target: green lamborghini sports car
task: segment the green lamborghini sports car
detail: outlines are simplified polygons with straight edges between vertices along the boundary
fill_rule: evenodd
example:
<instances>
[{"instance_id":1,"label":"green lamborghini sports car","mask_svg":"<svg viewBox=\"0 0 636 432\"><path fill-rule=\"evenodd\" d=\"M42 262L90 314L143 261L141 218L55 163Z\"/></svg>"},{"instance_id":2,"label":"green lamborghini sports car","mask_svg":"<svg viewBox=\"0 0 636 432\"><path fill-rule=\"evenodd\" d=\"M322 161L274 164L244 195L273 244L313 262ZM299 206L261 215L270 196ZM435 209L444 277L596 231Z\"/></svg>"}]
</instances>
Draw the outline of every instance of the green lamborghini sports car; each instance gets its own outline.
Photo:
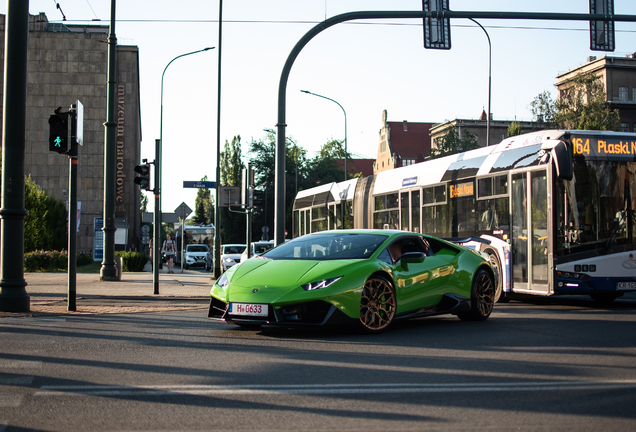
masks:
<instances>
[{"instance_id":1,"label":"green lamborghini sports car","mask_svg":"<svg viewBox=\"0 0 636 432\"><path fill-rule=\"evenodd\" d=\"M208 317L242 326L281 325L325 325L353 323L370 332L384 331L394 320L449 313L457 315L461 320L486 320L490 315L494 305L495 281L492 267L480 253L428 235L389 230L336 230L305 235L280 245L259 256L232 267L217 280L212 289Z\"/></svg>"}]
</instances>

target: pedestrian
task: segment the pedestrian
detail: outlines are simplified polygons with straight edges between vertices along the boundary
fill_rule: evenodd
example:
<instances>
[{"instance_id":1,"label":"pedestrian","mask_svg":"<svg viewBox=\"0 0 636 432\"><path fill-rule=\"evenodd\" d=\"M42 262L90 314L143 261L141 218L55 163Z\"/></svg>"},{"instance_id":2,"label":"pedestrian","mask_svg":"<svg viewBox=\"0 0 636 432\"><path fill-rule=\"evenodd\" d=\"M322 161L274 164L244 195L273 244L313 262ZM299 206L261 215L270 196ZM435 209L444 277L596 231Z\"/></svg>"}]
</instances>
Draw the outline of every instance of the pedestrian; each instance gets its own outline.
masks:
<instances>
[{"instance_id":1,"label":"pedestrian","mask_svg":"<svg viewBox=\"0 0 636 432\"><path fill-rule=\"evenodd\" d=\"M172 238L172 235L168 234L167 236L167 240L164 241L162 249L162 253L165 253L166 259L168 266L168 273L174 273L173 268L176 249L176 245Z\"/></svg>"}]
</instances>

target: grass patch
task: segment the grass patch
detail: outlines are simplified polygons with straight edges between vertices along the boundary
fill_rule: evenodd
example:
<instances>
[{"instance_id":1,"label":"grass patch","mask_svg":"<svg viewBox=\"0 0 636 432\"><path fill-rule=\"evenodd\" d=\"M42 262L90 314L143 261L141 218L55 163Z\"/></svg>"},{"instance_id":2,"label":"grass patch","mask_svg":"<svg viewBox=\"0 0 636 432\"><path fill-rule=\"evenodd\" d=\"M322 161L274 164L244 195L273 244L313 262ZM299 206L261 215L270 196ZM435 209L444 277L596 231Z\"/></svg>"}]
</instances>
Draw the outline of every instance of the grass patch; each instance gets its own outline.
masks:
<instances>
[{"instance_id":1,"label":"grass patch","mask_svg":"<svg viewBox=\"0 0 636 432\"><path fill-rule=\"evenodd\" d=\"M76 270L78 274L79 273L100 273L101 267L101 261L94 261L94 262L81 266L77 266Z\"/></svg>"}]
</instances>

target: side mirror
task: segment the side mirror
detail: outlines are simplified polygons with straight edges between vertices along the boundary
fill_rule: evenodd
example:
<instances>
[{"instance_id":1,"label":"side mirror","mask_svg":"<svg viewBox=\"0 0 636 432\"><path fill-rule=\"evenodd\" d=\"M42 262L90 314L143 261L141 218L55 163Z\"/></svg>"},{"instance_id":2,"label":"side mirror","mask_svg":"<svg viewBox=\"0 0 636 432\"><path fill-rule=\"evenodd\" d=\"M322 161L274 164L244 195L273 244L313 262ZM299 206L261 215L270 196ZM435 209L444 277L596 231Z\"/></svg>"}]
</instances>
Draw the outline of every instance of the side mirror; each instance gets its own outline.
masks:
<instances>
[{"instance_id":1,"label":"side mirror","mask_svg":"<svg viewBox=\"0 0 636 432\"><path fill-rule=\"evenodd\" d=\"M568 181L572 180L573 176L573 150L572 145L567 145L565 142L561 141L552 149L553 160L554 158L557 172L557 177Z\"/></svg>"},{"instance_id":2,"label":"side mirror","mask_svg":"<svg viewBox=\"0 0 636 432\"><path fill-rule=\"evenodd\" d=\"M425 259L426 254L422 252L408 252L401 255L400 262L401 266L408 270L408 264L416 264L423 263Z\"/></svg>"}]
</instances>

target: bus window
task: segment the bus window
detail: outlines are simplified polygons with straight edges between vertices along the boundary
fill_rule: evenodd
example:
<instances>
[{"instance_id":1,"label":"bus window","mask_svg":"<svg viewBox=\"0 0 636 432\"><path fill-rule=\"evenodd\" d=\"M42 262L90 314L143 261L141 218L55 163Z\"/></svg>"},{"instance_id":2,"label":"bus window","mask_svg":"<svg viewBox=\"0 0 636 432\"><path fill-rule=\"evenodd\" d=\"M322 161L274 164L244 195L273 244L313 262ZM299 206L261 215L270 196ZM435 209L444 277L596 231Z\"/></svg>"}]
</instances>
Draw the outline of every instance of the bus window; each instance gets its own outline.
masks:
<instances>
[{"instance_id":1,"label":"bus window","mask_svg":"<svg viewBox=\"0 0 636 432\"><path fill-rule=\"evenodd\" d=\"M391 193L384 195L379 195L375 197L375 209L373 217L373 227L377 229L383 229L387 227L390 229L399 229L399 204L398 193Z\"/></svg>"}]
</instances>

